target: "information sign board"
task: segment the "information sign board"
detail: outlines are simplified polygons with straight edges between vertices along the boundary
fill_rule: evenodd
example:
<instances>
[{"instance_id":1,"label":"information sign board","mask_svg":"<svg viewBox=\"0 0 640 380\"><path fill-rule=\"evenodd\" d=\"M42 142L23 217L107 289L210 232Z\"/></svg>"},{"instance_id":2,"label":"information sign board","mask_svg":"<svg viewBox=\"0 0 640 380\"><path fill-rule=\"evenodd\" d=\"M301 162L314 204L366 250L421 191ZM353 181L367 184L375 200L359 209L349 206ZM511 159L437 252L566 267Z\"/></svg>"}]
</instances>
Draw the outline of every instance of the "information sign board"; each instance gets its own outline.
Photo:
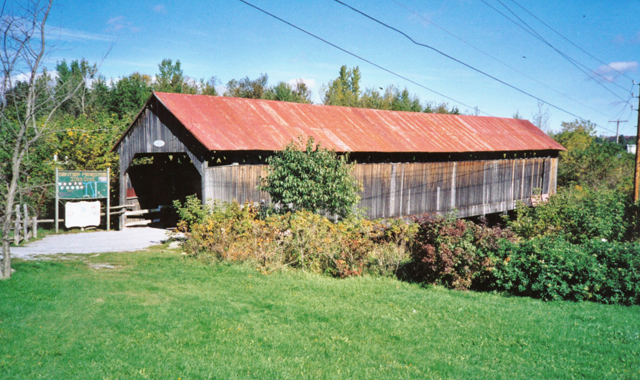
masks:
<instances>
[{"instance_id":1,"label":"information sign board","mask_svg":"<svg viewBox=\"0 0 640 380\"><path fill-rule=\"evenodd\" d=\"M69 228L76 227L81 227L96 226L100 225L100 201L94 201L88 202L83 201L79 202L67 202L65 205L65 227Z\"/></svg>"},{"instance_id":2,"label":"information sign board","mask_svg":"<svg viewBox=\"0 0 640 380\"><path fill-rule=\"evenodd\" d=\"M59 205L61 199L95 199L106 198L106 224L107 230L110 230L110 214L111 210L110 205L109 189L110 169L103 171L82 171L60 170L56 167L55 184L55 231L58 232L59 220ZM97 214L99 224L100 211ZM95 224L95 221L90 222Z\"/></svg>"},{"instance_id":3,"label":"information sign board","mask_svg":"<svg viewBox=\"0 0 640 380\"><path fill-rule=\"evenodd\" d=\"M106 171L80 171L58 170L57 187L59 199L89 199L106 198L110 195L108 194L109 184L109 173Z\"/></svg>"}]
</instances>

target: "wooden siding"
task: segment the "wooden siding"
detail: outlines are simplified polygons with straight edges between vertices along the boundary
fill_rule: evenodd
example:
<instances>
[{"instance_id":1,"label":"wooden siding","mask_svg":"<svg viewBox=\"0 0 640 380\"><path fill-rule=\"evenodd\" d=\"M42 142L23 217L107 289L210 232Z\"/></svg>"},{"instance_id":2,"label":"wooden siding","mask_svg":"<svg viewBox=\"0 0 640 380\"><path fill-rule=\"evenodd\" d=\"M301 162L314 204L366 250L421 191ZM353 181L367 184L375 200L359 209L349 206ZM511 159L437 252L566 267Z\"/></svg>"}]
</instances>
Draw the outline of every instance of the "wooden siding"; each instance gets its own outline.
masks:
<instances>
[{"instance_id":1,"label":"wooden siding","mask_svg":"<svg viewBox=\"0 0 640 380\"><path fill-rule=\"evenodd\" d=\"M177 120L165 107L156 100L148 103L117 146L120 162L120 204L130 204L127 198L128 169L136 154L169 153L186 153L202 177L205 171L206 163L205 159L210 154L202 146ZM126 216L120 215L120 229L126 224ZM157 147L152 143L157 140L162 140L165 144L161 147Z\"/></svg>"},{"instance_id":2,"label":"wooden siding","mask_svg":"<svg viewBox=\"0 0 640 380\"><path fill-rule=\"evenodd\" d=\"M258 191L257 186L260 182L260 178L267 175L268 165L230 165L228 166L222 166L210 167L206 169L204 185L207 190L202 192L208 194L207 202L218 200L228 202L236 200L242 204L246 201L255 202L260 202L261 200L270 201L269 193Z\"/></svg>"},{"instance_id":3,"label":"wooden siding","mask_svg":"<svg viewBox=\"0 0 640 380\"><path fill-rule=\"evenodd\" d=\"M554 194L556 190L557 158L537 158L533 159L521 159L420 163L357 164L353 173L363 186L359 207L365 209L368 218L403 217L427 212L446 213L454 209L458 210L458 216L463 217L482 215L514 209L518 200L530 205L532 196L538 191L542 194ZM261 177L267 176L268 165L232 165L206 168L203 192L207 194L207 201L218 200L222 201L257 202L270 200L269 195L256 189Z\"/></svg>"},{"instance_id":4,"label":"wooden siding","mask_svg":"<svg viewBox=\"0 0 640 380\"><path fill-rule=\"evenodd\" d=\"M203 161L209 154L193 136L160 104L156 102L143 109L140 115L124 137L118 146L118 151L120 159L120 167L122 172L126 172L131 162L136 154L169 153L186 153L202 176L203 170ZM153 144L157 140L164 140L164 146L158 147Z\"/></svg>"}]
</instances>

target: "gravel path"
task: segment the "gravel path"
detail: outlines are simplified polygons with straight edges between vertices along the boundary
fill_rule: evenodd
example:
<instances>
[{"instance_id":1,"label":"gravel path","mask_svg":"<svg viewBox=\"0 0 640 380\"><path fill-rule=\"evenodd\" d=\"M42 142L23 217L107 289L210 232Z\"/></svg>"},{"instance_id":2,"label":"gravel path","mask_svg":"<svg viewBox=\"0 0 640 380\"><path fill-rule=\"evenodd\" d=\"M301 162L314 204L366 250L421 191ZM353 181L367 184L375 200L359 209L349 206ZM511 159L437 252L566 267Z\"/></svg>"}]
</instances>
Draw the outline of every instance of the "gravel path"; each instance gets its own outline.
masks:
<instances>
[{"instance_id":1,"label":"gravel path","mask_svg":"<svg viewBox=\"0 0 640 380\"><path fill-rule=\"evenodd\" d=\"M159 244L168 239L167 230L147 227L140 228L130 228L123 231L105 231L80 233L57 235L50 235L40 240L25 245L20 247L11 247L11 255L14 258L29 259L35 259L37 255L42 255L62 253L83 254L110 252L135 251L143 249L155 244Z\"/></svg>"}]
</instances>

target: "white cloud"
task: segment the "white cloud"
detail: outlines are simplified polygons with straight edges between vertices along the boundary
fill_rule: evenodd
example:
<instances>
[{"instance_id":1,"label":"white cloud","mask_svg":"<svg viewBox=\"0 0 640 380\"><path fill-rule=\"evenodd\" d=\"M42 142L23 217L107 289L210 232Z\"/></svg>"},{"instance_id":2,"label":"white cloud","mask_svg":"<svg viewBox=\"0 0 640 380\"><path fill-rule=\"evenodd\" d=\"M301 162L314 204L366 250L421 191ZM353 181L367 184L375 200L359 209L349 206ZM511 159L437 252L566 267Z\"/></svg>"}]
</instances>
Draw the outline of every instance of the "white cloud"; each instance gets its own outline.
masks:
<instances>
[{"instance_id":1,"label":"white cloud","mask_svg":"<svg viewBox=\"0 0 640 380\"><path fill-rule=\"evenodd\" d=\"M312 90L316 88L316 82L314 79L310 78L295 78L297 79L292 79L286 82L291 86L295 86L298 81L301 81L306 84L309 89Z\"/></svg>"},{"instance_id":2,"label":"white cloud","mask_svg":"<svg viewBox=\"0 0 640 380\"><path fill-rule=\"evenodd\" d=\"M622 45L624 45L625 39L623 35L619 34L612 40L612 42L613 44L621 46Z\"/></svg>"},{"instance_id":3,"label":"white cloud","mask_svg":"<svg viewBox=\"0 0 640 380\"><path fill-rule=\"evenodd\" d=\"M624 61L620 62L612 62L607 65L602 65L593 72L606 80L612 82L620 75L629 72L636 72L640 64L636 61Z\"/></svg>"},{"instance_id":4,"label":"white cloud","mask_svg":"<svg viewBox=\"0 0 640 380\"><path fill-rule=\"evenodd\" d=\"M160 4L155 6L154 5L153 10L157 13L161 13L166 14L167 12L165 5Z\"/></svg>"},{"instance_id":5,"label":"white cloud","mask_svg":"<svg viewBox=\"0 0 640 380\"><path fill-rule=\"evenodd\" d=\"M117 31L123 29L125 25L124 22L124 16L118 16L112 18L107 21L107 25L109 25L108 29L113 31Z\"/></svg>"},{"instance_id":6,"label":"white cloud","mask_svg":"<svg viewBox=\"0 0 640 380\"><path fill-rule=\"evenodd\" d=\"M128 30L135 33L140 32L141 29L135 26L130 22L126 20L124 16L111 17L107 22L108 28L107 26L107 31L111 31L111 32L115 31Z\"/></svg>"},{"instance_id":7,"label":"white cloud","mask_svg":"<svg viewBox=\"0 0 640 380\"><path fill-rule=\"evenodd\" d=\"M11 80L13 84L14 85L18 83L19 82L27 82L31 79L31 74L29 73L18 73L16 74L11 76ZM50 70L52 71L47 71L47 73L50 79L54 81L58 78L58 72L54 70ZM44 73L40 72L35 75L36 78L40 78L43 74Z\"/></svg>"},{"instance_id":8,"label":"white cloud","mask_svg":"<svg viewBox=\"0 0 640 380\"><path fill-rule=\"evenodd\" d=\"M55 40L74 41L100 41L111 42L114 38L108 35L92 33L84 31L56 27L47 30L47 38Z\"/></svg>"},{"instance_id":9,"label":"white cloud","mask_svg":"<svg viewBox=\"0 0 640 380\"><path fill-rule=\"evenodd\" d=\"M616 45L620 46L627 45L635 45L640 44L640 31L634 35L628 38L620 34L616 35L612 40L611 42Z\"/></svg>"}]
</instances>

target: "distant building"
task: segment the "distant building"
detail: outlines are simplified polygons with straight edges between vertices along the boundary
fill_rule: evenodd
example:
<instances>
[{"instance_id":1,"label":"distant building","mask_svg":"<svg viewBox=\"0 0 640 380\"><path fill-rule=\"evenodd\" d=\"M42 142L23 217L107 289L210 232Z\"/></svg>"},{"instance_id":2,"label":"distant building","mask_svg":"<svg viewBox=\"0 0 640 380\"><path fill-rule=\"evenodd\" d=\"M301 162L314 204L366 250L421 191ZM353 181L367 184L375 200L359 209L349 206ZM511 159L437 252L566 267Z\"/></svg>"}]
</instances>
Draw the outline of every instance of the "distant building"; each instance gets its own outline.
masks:
<instances>
[{"instance_id":1,"label":"distant building","mask_svg":"<svg viewBox=\"0 0 640 380\"><path fill-rule=\"evenodd\" d=\"M152 209L196 193L203 201L269 201L269 195L256 189L261 177L267 174L266 158L300 136L311 136L325 147L349 154L357 163L354 174L363 186L360 205L369 218L403 217L427 212L444 213L455 209L460 217L481 215L514 209L518 200L530 205L534 196L553 194L556 190L558 155L564 148L527 120L476 116L402 112L223 97L164 93L154 93L115 146L120 158L120 204L132 204L137 209Z\"/></svg>"}]
</instances>

